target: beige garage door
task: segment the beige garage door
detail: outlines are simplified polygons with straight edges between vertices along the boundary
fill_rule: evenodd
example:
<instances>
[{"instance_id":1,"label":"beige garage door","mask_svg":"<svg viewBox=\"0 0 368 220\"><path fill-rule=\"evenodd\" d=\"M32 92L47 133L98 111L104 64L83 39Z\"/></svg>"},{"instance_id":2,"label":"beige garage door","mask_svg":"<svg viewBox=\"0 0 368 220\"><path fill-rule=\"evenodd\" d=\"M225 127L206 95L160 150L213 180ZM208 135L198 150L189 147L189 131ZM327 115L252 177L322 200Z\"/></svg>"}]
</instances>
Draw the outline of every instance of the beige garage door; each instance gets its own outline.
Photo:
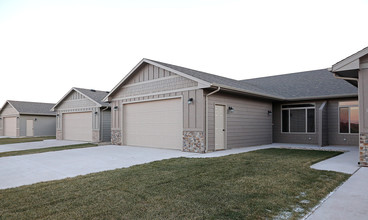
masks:
<instances>
[{"instance_id":1,"label":"beige garage door","mask_svg":"<svg viewBox=\"0 0 368 220\"><path fill-rule=\"evenodd\" d=\"M165 100L128 104L124 105L124 127L123 131L124 137L124 144L132 146L139 146L163 148L178 149L182 149L182 108L181 99L168 99L170 100Z\"/></svg>"},{"instance_id":2,"label":"beige garage door","mask_svg":"<svg viewBox=\"0 0 368 220\"><path fill-rule=\"evenodd\" d=\"M16 137L16 127L17 121L16 117L5 117L4 120L4 136L12 137Z\"/></svg>"},{"instance_id":3,"label":"beige garage door","mask_svg":"<svg viewBox=\"0 0 368 220\"><path fill-rule=\"evenodd\" d=\"M69 113L63 114L63 139L68 140L90 141L92 141L92 113L90 112L83 112L81 113Z\"/></svg>"}]
</instances>

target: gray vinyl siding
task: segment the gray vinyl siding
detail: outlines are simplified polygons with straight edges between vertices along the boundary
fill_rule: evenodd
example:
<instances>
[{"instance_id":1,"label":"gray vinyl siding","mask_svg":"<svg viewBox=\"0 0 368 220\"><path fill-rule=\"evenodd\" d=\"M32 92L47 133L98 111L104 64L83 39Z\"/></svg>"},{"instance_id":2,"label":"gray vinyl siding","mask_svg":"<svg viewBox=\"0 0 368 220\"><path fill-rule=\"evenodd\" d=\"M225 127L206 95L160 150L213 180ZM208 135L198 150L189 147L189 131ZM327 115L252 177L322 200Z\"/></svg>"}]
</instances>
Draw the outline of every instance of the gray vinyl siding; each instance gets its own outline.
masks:
<instances>
[{"instance_id":1,"label":"gray vinyl siding","mask_svg":"<svg viewBox=\"0 0 368 220\"><path fill-rule=\"evenodd\" d=\"M343 134L339 133L339 120L338 105L339 101L356 100L358 99L336 99L334 100L329 100L328 103L328 141L329 145L349 145L358 146L359 142L359 134Z\"/></svg>"},{"instance_id":2,"label":"gray vinyl siding","mask_svg":"<svg viewBox=\"0 0 368 220\"><path fill-rule=\"evenodd\" d=\"M334 99L328 100L325 109L322 113L322 146L331 145L350 145L357 146L359 141L359 134L340 134L338 130L339 123L338 114L338 101L355 100L357 99L352 98L350 99ZM316 118L316 133L281 133L281 104L293 104L289 102L287 103L282 103L278 102L273 104L273 142L278 143L290 143L305 144L309 144L318 145L318 137L320 130L319 126L320 121L319 117L320 111L318 111L322 104L325 100L313 100L309 101L303 101L302 103L316 103L315 119Z\"/></svg>"},{"instance_id":3,"label":"gray vinyl siding","mask_svg":"<svg viewBox=\"0 0 368 220\"><path fill-rule=\"evenodd\" d=\"M322 112L322 146L327 146L329 142L328 139L329 138L328 131L329 127L328 120L328 102L327 102L325 107Z\"/></svg>"},{"instance_id":4,"label":"gray vinyl siding","mask_svg":"<svg viewBox=\"0 0 368 220\"><path fill-rule=\"evenodd\" d=\"M359 112L360 124L360 133L364 134L368 132L368 70L366 69L362 69L364 70L360 70L359 75L359 104L360 108Z\"/></svg>"},{"instance_id":5,"label":"gray vinyl siding","mask_svg":"<svg viewBox=\"0 0 368 220\"><path fill-rule=\"evenodd\" d=\"M259 145L268 144L272 144L272 116L268 116L268 111L272 111L272 103L269 101L264 101L225 93L219 92L208 97L208 150L212 152L215 148L215 114L214 110L216 104L225 105L226 107L226 146L227 149L236 148ZM230 106L234 108L234 112L230 113L227 109Z\"/></svg>"},{"instance_id":6,"label":"gray vinyl siding","mask_svg":"<svg viewBox=\"0 0 368 220\"><path fill-rule=\"evenodd\" d=\"M56 120L55 116L47 116L27 115L21 115L20 118L20 125L19 123L20 129L20 136L26 136L26 121L29 120L33 120L34 132L34 136L55 136L56 134Z\"/></svg>"},{"instance_id":7,"label":"gray vinyl siding","mask_svg":"<svg viewBox=\"0 0 368 220\"><path fill-rule=\"evenodd\" d=\"M110 142L111 140L111 109L106 109L108 110L102 111L102 115L101 133L102 141L105 142Z\"/></svg>"},{"instance_id":8,"label":"gray vinyl siding","mask_svg":"<svg viewBox=\"0 0 368 220\"><path fill-rule=\"evenodd\" d=\"M273 103L273 108L272 112L273 118L273 142L278 143L291 143L306 144L310 144L317 145L318 143L318 125L319 121L318 116L318 110L323 102L324 101L305 101L297 103L313 103L316 105L315 108L315 132L313 133L287 133L281 132L281 126L282 128L281 119L282 121L281 112L281 105L284 104L294 104L292 103Z\"/></svg>"}]
</instances>

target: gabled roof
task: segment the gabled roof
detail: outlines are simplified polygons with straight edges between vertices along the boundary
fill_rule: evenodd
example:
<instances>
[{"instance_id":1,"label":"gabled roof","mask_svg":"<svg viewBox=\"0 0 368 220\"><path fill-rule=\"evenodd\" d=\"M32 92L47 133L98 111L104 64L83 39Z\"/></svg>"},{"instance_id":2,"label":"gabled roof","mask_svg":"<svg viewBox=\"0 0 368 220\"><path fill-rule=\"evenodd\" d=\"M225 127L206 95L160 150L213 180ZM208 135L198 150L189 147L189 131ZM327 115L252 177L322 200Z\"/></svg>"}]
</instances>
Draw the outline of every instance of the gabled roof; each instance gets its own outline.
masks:
<instances>
[{"instance_id":1,"label":"gabled roof","mask_svg":"<svg viewBox=\"0 0 368 220\"><path fill-rule=\"evenodd\" d=\"M105 98L104 101L107 101L109 96L111 96L129 77L138 68L145 63L151 64L196 81L202 84L201 88L220 87L224 90L229 90L238 92L249 95L281 101L283 100L288 101L299 100L344 97L357 97L357 88L344 81L345 80L335 78L332 73L325 69L324 69L295 73L245 80L236 80L224 77L175 65L165 63L148 59L144 59L134 67L113 89Z\"/></svg>"},{"instance_id":2,"label":"gabled roof","mask_svg":"<svg viewBox=\"0 0 368 220\"><path fill-rule=\"evenodd\" d=\"M6 104L8 104L14 108L19 114L38 115L56 115L56 113L50 111L50 109L56 104L52 103L41 103L35 102L17 101L9 100L7 101L6 101L2 108L3 110ZM1 110L0 112L1 114Z\"/></svg>"},{"instance_id":3,"label":"gabled roof","mask_svg":"<svg viewBox=\"0 0 368 220\"><path fill-rule=\"evenodd\" d=\"M152 60L148 59L142 59L110 92L104 99L104 101L107 101L109 96L111 96L135 71L138 68L145 63L151 64L155 66L159 67L171 72L198 82L200 84L200 88L219 87L223 89L231 90L251 95L256 96L273 99L283 99L280 97L278 97L272 94L267 94L266 91L256 86L252 85L232 79L215 75L208 73L187 68Z\"/></svg>"},{"instance_id":4,"label":"gabled roof","mask_svg":"<svg viewBox=\"0 0 368 220\"><path fill-rule=\"evenodd\" d=\"M365 48L357 52L338 62L331 67L331 72L336 72L354 70L359 69L359 58L360 58L368 54L368 47Z\"/></svg>"},{"instance_id":5,"label":"gabled roof","mask_svg":"<svg viewBox=\"0 0 368 220\"><path fill-rule=\"evenodd\" d=\"M260 87L265 90L270 94L274 94L283 97L287 100L299 100L340 97L352 97L357 96L358 92L356 87L350 84L344 80L335 78L332 73L325 69L293 73L252 79L242 80L242 82Z\"/></svg>"},{"instance_id":6,"label":"gabled roof","mask_svg":"<svg viewBox=\"0 0 368 220\"><path fill-rule=\"evenodd\" d=\"M110 104L102 101L102 100L108 93L109 92L105 91L90 89L79 88L73 87L51 108L51 111L54 111L57 106L72 92L75 91L83 95L88 99L95 103L99 107L106 107L110 106Z\"/></svg>"}]
</instances>

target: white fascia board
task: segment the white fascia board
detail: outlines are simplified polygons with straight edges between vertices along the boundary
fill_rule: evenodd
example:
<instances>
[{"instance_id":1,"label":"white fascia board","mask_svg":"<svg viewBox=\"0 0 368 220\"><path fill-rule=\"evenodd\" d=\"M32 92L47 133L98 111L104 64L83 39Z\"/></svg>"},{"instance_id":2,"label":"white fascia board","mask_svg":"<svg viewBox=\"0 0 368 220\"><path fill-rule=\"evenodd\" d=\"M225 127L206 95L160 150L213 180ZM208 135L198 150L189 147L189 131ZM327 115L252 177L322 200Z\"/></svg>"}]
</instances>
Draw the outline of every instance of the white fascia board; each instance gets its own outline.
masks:
<instances>
[{"instance_id":1,"label":"white fascia board","mask_svg":"<svg viewBox=\"0 0 368 220\"><path fill-rule=\"evenodd\" d=\"M359 58L363 56L368 54L368 47L367 47L363 49L354 54L353 54L346 58L340 61L333 65L332 66L331 70L332 72L336 72L346 70L350 70L358 68L359 70ZM351 67L342 68L346 66L347 66L348 65ZM358 66L357 67L355 62L358 62ZM351 64L352 63L354 64ZM350 64L352 65L349 65Z\"/></svg>"},{"instance_id":2,"label":"white fascia board","mask_svg":"<svg viewBox=\"0 0 368 220\"><path fill-rule=\"evenodd\" d=\"M115 92L116 89L122 85L124 81L132 75L135 71L137 69L144 63L152 64L153 65L161 68L174 73L181 76L192 80L198 82L198 86L202 88L206 88L211 86L211 83L208 82L188 75L186 74L167 67L159 64L150 60L144 58L117 84L107 95L102 101L107 102L109 101L109 98L111 94Z\"/></svg>"},{"instance_id":3,"label":"white fascia board","mask_svg":"<svg viewBox=\"0 0 368 220\"><path fill-rule=\"evenodd\" d=\"M5 101L5 102L0 110L0 115L1 113L4 108L6 104L9 104L14 110L15 108L16 113L17 111L19 115L19 111L10 103L12 100L9 100Z\"/></svg>"},{"instance_id":4,"label":"white fascia board","mask_svg":"<svg viewBox=\"0 0 368 220\"><path fill-rule=\"evenodd\" d=\"M240 89L232 87L219 84L214 84L211 86L220 87L222 88L220 89L224 89L231 90L246 94L253 96L256 96L265 98L272 99L280 101L287 100L283 97L275 96L267 94L257 92L249 91L244 89Z\"/></svg>"},{"instance_id":5,"label":"white fascia board","mask_svg":"<svg viewBox=\"0 0 368 220\"><path fill-rule=\"evenodd\" d=\"M181 72L165 66L157 63L153 61L144 59L144 61L155 66L162 68L181 76L192 80L197 82L202 85L207 85L205 86L210 87L211 85L212 84L208 82L197 78L186 74Z\"/></svg>"},{"instance_id":6,"label":"white fascia board","mask_svg":"<svg viewBox=\"0 0 368 220\"><path fill-rule=\"evenodd\" d=\"M102 107L102 105L91 98L82 92L80 91L76 88L73 89L86 97L86 98L93 102L98 106L96 107Z\"/></svg>"},{"instance_id":7,"label":"white fascia board","mask_svg":"<svg viewBox=\"0 0 368 220\"><path fill-rule=\"evenodd\" d=\"M112 93L114 93L117 88L120 87L121 84L132 74L133 74L133 73L138 67L142 65L142 64L145 60L146 59L142 59L126 76L108 93L102 101L104 102L108 102L109 101L108 99Z\"/></svg>"},{"instance_id":8,"label":"white fascia board","mask_svg":"<svg viewBox=\"0 0 368 220\"><path fill-rule=\"evenodd\" d=\"M66 97L74 90L74 87L72 87L58 102L52 107L50 111L55 111L55 109L64 99Z\"/></svg>"}]
</instances>

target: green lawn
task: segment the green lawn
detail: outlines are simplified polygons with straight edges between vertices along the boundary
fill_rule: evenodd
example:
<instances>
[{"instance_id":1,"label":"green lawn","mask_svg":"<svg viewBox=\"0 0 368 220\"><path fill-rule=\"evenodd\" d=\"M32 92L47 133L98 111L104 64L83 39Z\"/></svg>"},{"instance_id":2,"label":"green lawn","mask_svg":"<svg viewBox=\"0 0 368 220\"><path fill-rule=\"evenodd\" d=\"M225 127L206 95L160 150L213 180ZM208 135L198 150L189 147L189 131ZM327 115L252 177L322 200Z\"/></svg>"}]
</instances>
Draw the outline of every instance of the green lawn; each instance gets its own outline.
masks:
<instances>
[{"instance_id":1,"label":"green lawn","mask_svg":"<svg viewBox=\"0 0 368 220\"><path fill-rule=\"evenodd\" d=\"M42 183L5 190L0 190L0 219L264 219L281 218L287 216L291 219L298 219L351 175L333 172L315 170L308 168L312 164L339 154L335 152L280 149L267 149L252 152L216 158L181 158L165 160L126 168L103 172L56 181Z\"/></svg>"},{"instance_id":2,"label":"green lawn","mask_svg":"<svg viewBox=\"0 0 368 220\"><path fill-rule=\"evenodd\" d=\"M30 154L42 153L47 152L54 151L58 151L71 149L82 148L98 146L97 144L85 143L87 144L68 145L64 146L52 147L36 149L23 150L17 151L4 152L0 153L0 157L14 156Z\"/></svg>"},{"instance_id":3,"label":"green lawn","mask_svg":"<svg viewBox=\"0 0 368 220\"><path fill-rule=\"evenodd\" d=\"M49 139L55 139L55 136L48 136L46 137L32 137L16 138L0 138L0 145L5 144L21 143L26 142L30 142L41 141Z\"/></svg>"}]
</instances>

